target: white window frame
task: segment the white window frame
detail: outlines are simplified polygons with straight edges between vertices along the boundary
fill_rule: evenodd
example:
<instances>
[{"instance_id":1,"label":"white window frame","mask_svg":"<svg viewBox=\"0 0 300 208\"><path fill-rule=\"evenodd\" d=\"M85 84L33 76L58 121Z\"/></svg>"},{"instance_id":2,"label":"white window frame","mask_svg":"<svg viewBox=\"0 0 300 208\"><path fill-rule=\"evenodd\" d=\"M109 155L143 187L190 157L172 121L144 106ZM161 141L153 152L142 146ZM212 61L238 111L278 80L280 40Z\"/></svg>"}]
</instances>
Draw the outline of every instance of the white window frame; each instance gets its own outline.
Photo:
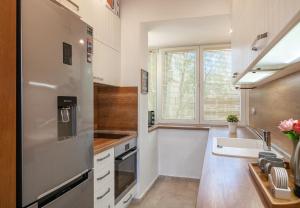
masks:
<instances>
[{"instance_id":1,"label":"white window frame","mask_svg":"<svg viewBox=\"0 0 300 208\"><path fill-rule=\"evenodd\" d=\"M224 120L225 121L217 121L209 120L211 121L204 120L204 99L201 99L202 98L204 97L204 67L203 63L204 63L203 59L203 55L205 50L214 50L231 49L231 48L230 44L224 44L220 45L206 45L200 46L200 102L199 101L200 109L200 124L215 125L225 125L228 123ZM249 119L246 112L248 112L249 106L248 107L249 94L247 90L241 90L241 97L240 116L240 120L239 125L242 126L246 126L246 123L247 125Z\"/></svg>"},{"instance_id":2,"label":"white window frame","mask_svg":"<svg viewBox=\"0 0 300 208\"><path fill-rule=\"evenodd\" d=\"M157 102L158 96L158 90L159 92L158 83L158 75L159 67L158 69L159 63L159 49L155 49L157 48L153 49L149 49L148 52L148 53L152 52L156 53L156 78L155 76L156 80L156 96L155 111L156 116L155 114L156 117L158 113L158 100ZM158 121L157 122L155 118L155 123L159 122ZM147 107L149 103L148 101L147 105ZM149 112L149 107L148 110ZM149 69L148 70L149 72Z\"/></svg>"},{"instance_id":3,"label":"white window frame","mask_svg":"<svg viewBox=\"0 0 300 208\"><path fill-rule=\"evenodd\" d=\"M164 48L160 49L159 50L158 55L157 76L157 113L158 123L164 123L185 124L199 124L200 120L199 113L200 109L199 102L200 95L199 86L199 77L200 67L199 63L200 51L199 46L191 46L189 47ZM188 50L192 50L196 51L196 59L195 80L196 84L195 89L195 119L166 119L162 119L162 83L163 85L162 80L164 61L163 55L165 52L180 51L190 51Z\"/></svg>"}]
</instances>

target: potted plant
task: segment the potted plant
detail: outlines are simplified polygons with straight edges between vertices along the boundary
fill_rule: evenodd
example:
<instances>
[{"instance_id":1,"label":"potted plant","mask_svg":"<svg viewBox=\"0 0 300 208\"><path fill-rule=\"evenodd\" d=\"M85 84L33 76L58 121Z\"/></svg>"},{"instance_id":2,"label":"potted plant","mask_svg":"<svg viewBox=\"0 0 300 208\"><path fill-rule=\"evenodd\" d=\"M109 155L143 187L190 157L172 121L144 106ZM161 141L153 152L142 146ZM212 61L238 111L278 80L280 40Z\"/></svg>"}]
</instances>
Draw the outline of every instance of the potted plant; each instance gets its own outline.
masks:
<instances>
[{"instance_id":1,"label":"potted plant","mask_svg":"<svg viewBox=\"0 0 300 208\"><path fill-rule=\"evenodd\" d=\"M239 120L237 116L238 115L229 115L228 114L227 119L229 130L230 133L236 133L237 127L237 123L238 125Z\"/></svg>"}]
</instances>

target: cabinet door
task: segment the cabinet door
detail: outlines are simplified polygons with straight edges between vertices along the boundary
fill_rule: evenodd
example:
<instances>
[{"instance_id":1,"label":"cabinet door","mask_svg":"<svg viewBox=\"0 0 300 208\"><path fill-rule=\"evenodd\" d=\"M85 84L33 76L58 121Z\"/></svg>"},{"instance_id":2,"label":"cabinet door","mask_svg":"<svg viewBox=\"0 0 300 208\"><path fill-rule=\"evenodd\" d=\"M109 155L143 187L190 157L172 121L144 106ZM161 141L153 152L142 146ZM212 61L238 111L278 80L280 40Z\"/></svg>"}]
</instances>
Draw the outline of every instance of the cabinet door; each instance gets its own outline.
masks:
<instances>
[{"instance_id":1,"label":"cabinet door","mask_svg":"<svg viewBox=\"0 0 300 208\"><path fill-rule=\"evenodd\" d=\"M270 43L280 32L291 20L299 11L300 9L300 1L298 0L263 0L267 2L266 5L267 11L265 12L266 26L267 29L269 34L268 43Z\"/></svg>"},{"instance_id":2,"label":"cabinet door","mask_svg":"<svg viewBox=\"0 0 300 208\"><path fill-rule=\"evenodd\" d=\"M240 73L244 68L246 64L248 56L249 56L248 46L250 42L249 39L250 36L249 31L251 32L251 16L249 0L234 0L233 2L232 23L232 27L233 31L232 35L233 63L233 72L238 73Z\"/></svg>"},{"instance_id":3,"label":"cabinet door","mask_svg":"<svg viewBox=\"0 0 300 208\"><path fill-rule=\"evenodd\" d=\"M83 20L94 28L94 39L95 39L103 43L120 52L121 31L121 27L120 18L112 13L106 6L104 1L96 0L87 0L82 7L81 11L81 15ZM81 1L83 0L78 0Z\"/></svg>"},{"instance_id":4,"label":"cabinet door","mask_svg":"<svg viewBox=\"0 0 300 208\"><path fill-rule=\"evenodd\" d=\"M300 0L233 0L232 5L232 27L233 31L232 38L232 72L240 74L246 70L261 53L266 46L272 41L297 13L300 9ZM259 47L257 51L252 51L252 44L257 36L267 32L269 36L258 42Z\"/></svg>"},{"instance_id":5,"label":"cabinet door","mask_svg":"<svg viewBox=\"0 0 300 208\"><path fill-rule=\"evenodd\" d=\"M108 45L114 49L120 52L121 28L120 18L112 13L109 9L102 5L97 13L95 11L95 18L97 18L97 21L94 21L95 27L95 29L94 38Z\"/></svg>"},{"instance_id":6,"label":"cabinet door","mask_svg":"<svg viewBox=\"0 0 300 208\"><path fill-rule=\"evenodd\" d=\"M120 53L114 49L96 40L94 40L94 48L93 61L93 65L94 81L97 82L110 85L119 86L120 82L120 75L121 71L120 60Z\"/></svg>"}]
</instances>

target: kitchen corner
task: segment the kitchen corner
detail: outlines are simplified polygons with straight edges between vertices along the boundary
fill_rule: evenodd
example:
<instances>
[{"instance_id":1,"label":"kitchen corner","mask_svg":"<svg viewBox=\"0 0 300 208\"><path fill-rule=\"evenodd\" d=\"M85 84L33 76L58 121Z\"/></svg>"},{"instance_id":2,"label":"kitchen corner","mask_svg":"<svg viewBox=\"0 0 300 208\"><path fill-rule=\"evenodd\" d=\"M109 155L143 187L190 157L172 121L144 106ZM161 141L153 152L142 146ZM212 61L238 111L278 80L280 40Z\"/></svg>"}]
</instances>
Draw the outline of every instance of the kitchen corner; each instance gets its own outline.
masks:
<instances>
[{"instance_id":1,"label":"kitchen corner","mask_svg":"<svg viewBox=\"0 0 300 208\"><path fill-rule=\"evenodd\" d=\"M95 174L94 183L94 204L99 207L112 207L114 206L119 208L128 206L136 193L137 173L137 125L137 87L119 87L95 83L94 84L94 140L93 144L94 150L94 170Z\"/></svg>"}]
</instances>

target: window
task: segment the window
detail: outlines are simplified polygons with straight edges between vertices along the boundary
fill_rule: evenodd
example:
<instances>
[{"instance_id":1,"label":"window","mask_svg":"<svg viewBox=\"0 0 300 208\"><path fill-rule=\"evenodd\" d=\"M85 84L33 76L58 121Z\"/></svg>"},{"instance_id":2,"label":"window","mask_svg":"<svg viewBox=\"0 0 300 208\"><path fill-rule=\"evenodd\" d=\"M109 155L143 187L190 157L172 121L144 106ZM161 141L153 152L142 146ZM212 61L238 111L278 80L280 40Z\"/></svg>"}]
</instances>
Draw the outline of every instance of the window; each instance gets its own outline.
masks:
<instances>
[{"instance_id":1,"label":"window","mask_svg":"<svg viewBox=\"0 0 300 208\"><path fill-rule=\"evenodd\" d=\"M161 108L160 117L161 122L171 122L181 120L178 122L196 122L198 117L197 108L197 100L198 94L197 87L198 61L198 48L192 48L166 49L161 52L161 56L162 62L161 66L160 95L160 104Z\"/></svg>"},{"instance_id":2,"label":"window","mask_svg":"<svg viewBox=\"0 0 300 208\"><path fill-rule=\"evenodd\" d=\"M157 106L156 108L157 98L156 100L157 94L157 51L153 50L151 51L149 51L148 58L148 71L149 75L148 79L149 83L148 90L148 110L151 111L156 111Z\"/></svg>"},{"instance_id":3,"label":"window","mask_svg":"<svg viewBox=\"0 0 300 208\"><path fill-rule=\"evenodd\" d=\"M247 91L235 89L231 82L231 51L228 46L224 45L223 46L189 47L161 49L149 52L149 82L148 109L156 111L157 118L159 123L204 124L225 124L227 115L234 114L240 118L242 126L246 124L247 118L246 110L248 110L247 99Z\"/></svg>"},{"instance_id":4,"label":"window","mask_svg":"<svg viewBox=\"0 0 300 208\"><path fill-rule=\"evenodd\" d=\"M235 89L231 82L231 49L203 49L202 52L202 94L201 98L202 112L201 118L203 123L209 123L212 121L218 123L224 122L228 114L234 114L241 118L241 92Z\"/></svg>"}]
</instances>

